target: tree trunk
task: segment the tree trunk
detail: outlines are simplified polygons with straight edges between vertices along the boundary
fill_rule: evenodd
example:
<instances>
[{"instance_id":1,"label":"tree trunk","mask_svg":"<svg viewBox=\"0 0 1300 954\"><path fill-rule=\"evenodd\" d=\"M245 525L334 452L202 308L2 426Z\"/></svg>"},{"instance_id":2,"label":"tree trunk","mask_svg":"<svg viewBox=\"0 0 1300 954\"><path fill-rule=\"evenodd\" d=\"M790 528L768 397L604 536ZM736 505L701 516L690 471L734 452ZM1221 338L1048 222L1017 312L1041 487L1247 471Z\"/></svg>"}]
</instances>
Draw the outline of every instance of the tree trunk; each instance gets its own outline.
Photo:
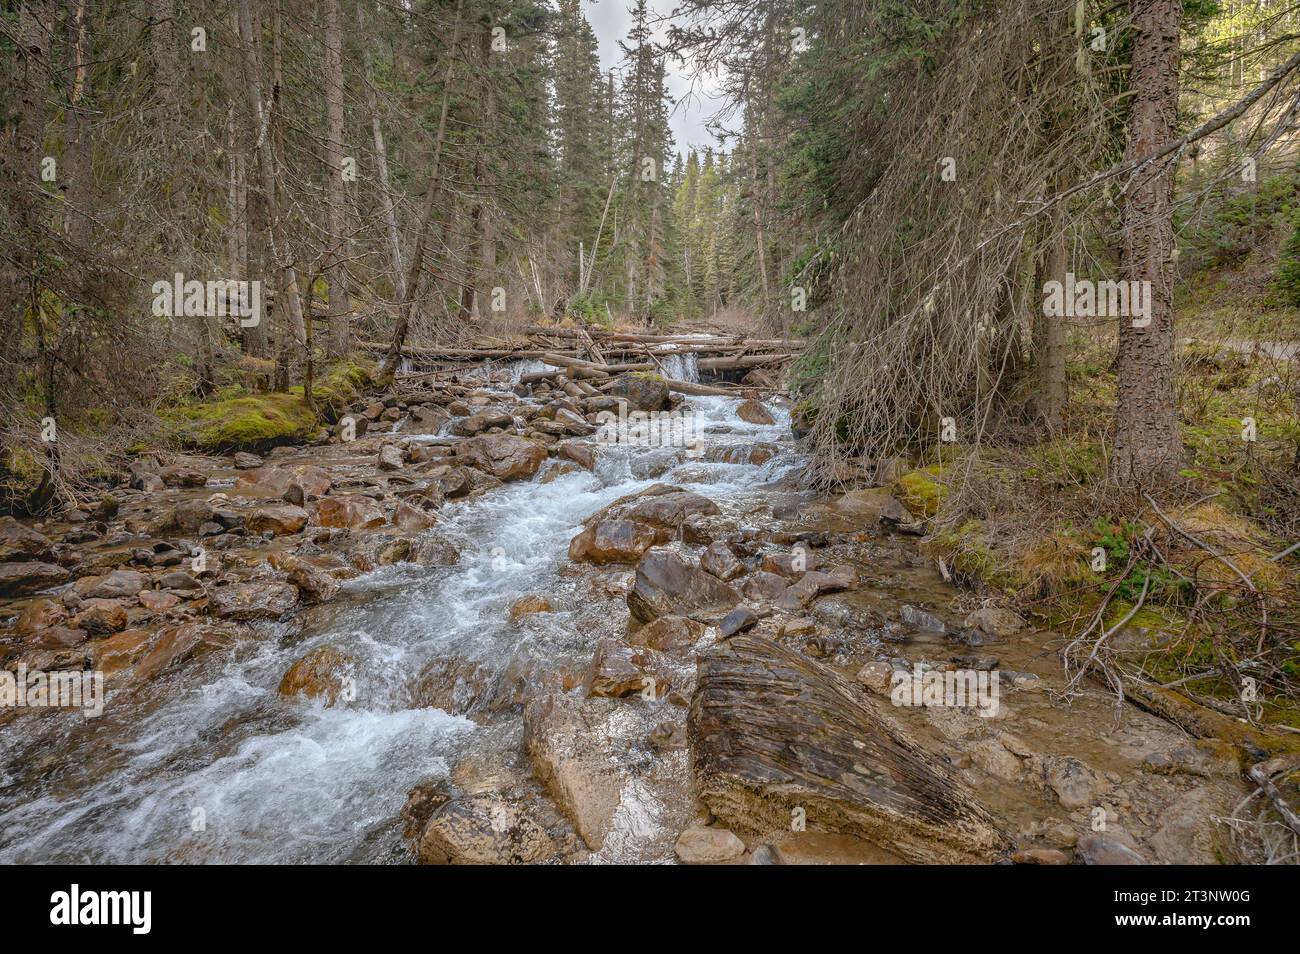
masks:
<instances>
[{"instance_id":1,"label":"tree trunk","mask_svg":"<svg viewBox=\"0 0 1300 954\"><path fill-rule=\"evenodd\" d=\"M400 308L405 308L408 293L402 259L398 226L393 195L390 186L385 144L380 123L376 98L371 80L372 74L370 56L362 3L356 7L358 31L361 38L363 84L367 99L367 107L370 115L378 184L382 202L386 236L393 273L394 288L397 294Z\"/></svg>"},{"instance_id":2,"label":"tree trunk","mask_svg":"<svg viewBox=\"0 0 1300 954\"><path fill-rule=\"evenodd\" d=\"M1036 402L1038 413L1049 433L1060 430L1063 422L1063 413L1068 400L1068 389L1066 371L1066 319L1062 316L1045 315L1041 307L1034 313L1034 330L1035 370L1037 387ZM1058 204L1055 211L1045 220L1044 227L1049 232L1048 243L1040 259L1037 287L1041 289L1050 281L1064 282L1069 266L1069 252L1062 211L1062 206Z\"/></svg>"},{"instance_id":3,"label":"tree trunk","mask_svg":"<svg viewBox=\"0 0 1300 954\"><path fill-rule=\"evenodd\" d=\"M85 249L90 246L90 231L93 200L92 179L90 173L90 124L85 102L90 90L88 69L89 51L88 23L89 13L87 0L70 0L68 14L68 65L69 71L68 104L65 114L65 142L63 158L64 213L63 224L64 234L74 248Z\"/></svg>"},{"instance_id":4,"label":"tree trunk","mask_svg":"<svg viewBox=\"0 0 1300 954\"><path fill-rule=\"evenodd\" d=\"M349 244L346 232L346 201L343 167L343 143L344 133L342 43L339 0L325 0L325 45L324 68L327 138L325 153L328 182L327 209L327 229L330 263L327 269L329 293L329 328L328 355L336 358L346 356L350 349L349 330L351 307L347 267Z\"/></svg>"},{"instance_id":5,"label":"tree trunk","mask_svg":"<svg viewBox=\"0 0 1300 954\"><path fill-rule=\"evenodd\" d=\"M1173 346L1172 271L1173 233L1172 214L1173 162L1163 160L1137 172L1125 207L1123 269L1125 280L1149 283L1150 323L1135 327L1136 316L1120 317L1117 365L1118 387L1113 454L1110 463L1110 479L1117 484L1146 483L1171 476L1178 468L1181 450L1173 384ZM1126 158L1135 159L1150 153L1171 138L1178 99L1181 0L1133 0L1135 35L1131 74L1132 100Z\"/></svg>"}]
</instances>

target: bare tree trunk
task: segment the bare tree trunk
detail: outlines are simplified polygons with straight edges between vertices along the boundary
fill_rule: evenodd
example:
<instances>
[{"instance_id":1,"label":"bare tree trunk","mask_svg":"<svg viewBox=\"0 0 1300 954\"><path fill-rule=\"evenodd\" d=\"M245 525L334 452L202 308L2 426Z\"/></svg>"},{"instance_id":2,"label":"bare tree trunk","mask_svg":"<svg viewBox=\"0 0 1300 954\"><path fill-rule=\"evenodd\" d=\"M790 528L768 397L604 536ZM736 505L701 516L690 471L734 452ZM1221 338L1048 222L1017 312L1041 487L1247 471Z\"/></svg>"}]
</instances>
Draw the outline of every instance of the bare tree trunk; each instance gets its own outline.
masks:
<instances>
[{"instance_id":1,"label":"bare tree trunk","mask_svg":"<svg viewBox=\"0 0 1300 954\"><path fill-rule=\"evenodd\" d=\"M394 288L402 308L408 297L408 293L403 265L395 204L390 185L386 149L378 113L378 106L372 82L372 70L362 3L355 8L362 55L363 84L367 100L367 106L370 117L378 183L382 202L386 236L393 273Z\"/></svg>"},{"instance_id":2,"label":"bare tree trunk","mask_svg":"<svg viewBox=\"0 0 1300 954\"><path fill-rule=\"evenodd\" d=\"M1124 279L1149 284L1150 320L1131 316L1120 317L1117 365L1118 386L1114 444L1110 465L1110 479L1118 484L1145 483L1173 475L1182 456L1173 383L1173 347L1172 268L1173 234L1172 213L1173 163L1157 162L1137 173L1125 207L1124 238ZM1178 97L1181 0L1133 0L1134 43L1131 80L1133 94L1126 157L1136 158L1149 154L1172 137Z\"/></svg>"},{"instance_id":3,"label":"bare tree trunk","mask_svg":"<svg viewBox=\"0 0 1300 954\"><path fill-rule=\"evenodd\" d=\"M88 21L89 17L88 0L70 0L68 12L68 58L69 78L68 105L65 111L65 142L63 158L64 215L63 224L64 233L72 247L84 249L89 247L93 192L90 171L90 122L84 99L89 95L88 57L89 53Z\"/></svg>"},{"instance_id":4,"label":"bare tree trunk","mask_svg":"<svg viewBox=\"0 0 1300 954\"><path fill-rule=\"evenodd\" d=\"M328 181L327 208L327 229L331 260L327 269L329 292L329 328L328 355L336 358L345 356L350 351L349 330L351 307L346 260L349 248L346 224L346 201L343 166L343 139L344 135L342 41L339 0L325 0L325 52L324 61L327 139L325 151Z\"/></svg>"},{"instance_id":5,"label":"bare tree trunk","mask_svg":"<svg viewBox=\"0 0 1300 954\"><path fill-rule=\"evenodd\" d=\"M1064 410L1068 400L1068 388L1066 372L1066 325L1064 316L1045 315L1040 307L1034 314L1033 335L1037 384L1036 404L1038 413L1050 433L1062 427ZM1058 206L1042 225L1049 232L1047 245L1039 263L1037 285L1041 289L1050 281L1064 282L1069 266L1069 251L1064 226L1062 206Z\"/></svg>"}]
</instances>

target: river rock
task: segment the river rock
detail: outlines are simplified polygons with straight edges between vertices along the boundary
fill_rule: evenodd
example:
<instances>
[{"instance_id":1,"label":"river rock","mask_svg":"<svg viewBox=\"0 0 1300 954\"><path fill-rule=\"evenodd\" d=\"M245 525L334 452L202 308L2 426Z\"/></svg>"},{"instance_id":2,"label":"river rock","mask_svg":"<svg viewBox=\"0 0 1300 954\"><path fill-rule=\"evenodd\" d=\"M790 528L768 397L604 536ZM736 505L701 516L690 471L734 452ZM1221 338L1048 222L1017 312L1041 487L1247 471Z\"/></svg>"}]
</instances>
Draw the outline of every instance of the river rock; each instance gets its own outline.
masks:
<instances>
[{"instance_id":1,"label":"river rock","mask_svg":"<svg viewBox=\"0 0 1300 954\"><path fill-rule=\"evenodd\" d=\"M744 583L742 587L742 592L745 598L754 602L774 602L778 600L788 586L788 582L784 577L765 571L758 571L751 575Z\"/></svg>"},{"instance_id":2,"label":"river rock","mask_svg":"<svg viewBox=\"0 0 1300 954\"><path fill-rule=\"evenodd\" d=\"M334 705L344 688L344 682L354 668L356 660L332 646L322 646L311 650L292 664L283 676L278 688L281 695L290 697L300 695L310 698L323 698L327 707Z\"/></svg>"},{"instance_id":3,"label":"river rock","mask_svg":"<svg viewBox=\"0 0 1300 954\"><path fill-rule=\"evenodd\" d=\"M379 451L377 459L377 465L380 470L387 471L397 471L402 469L404 462L402 449L398 445L389 443L382 446Z\"/></svg>"},{"instance_id":4,"label":"river rock","mask_svg":"<svg viewBox=\"0 0 1300 954\"><path fill-rule=\"evenodd\" d=\"M138 599L142 607L154 613L164 612L176 606L181 602L179 597L172 593L162 590L146 590L138 593Z\"/></svg>"},{"instance_id":5,"label":"river rock","mask_svg":"<svg viewBox=\"0 0 1300 954\"><path fill-rule=\"evenodd\" d=\"M477 435L493 427L505 429L513 428L514 424L513 417L508 412L501 410L485 410L471 415L455 422L452 426L452 433L459 436L470 437Z\"/></svg>"},{"instance_id":6,"label":"river rock","mask_svg":"<svg viewBox=\"0 0 1300 954\"><path fill-rule=\"evenodd\" d=\"M672 652L694 646L704 634L707 628L704 624L682 616L662 616L628 634L627 641L633 645L640 645L661 651Z\"/></svg>"},{"instance_id":7,"label":"river rock","mask_svg":"<svg viewBox=\"0 0 1300 954\"><path fill-rule=\"evenodd\" d=\"M1090 832L1079 837L1075 850L1079 860L1088 865L1146 865L1146 861L1139 853L1115 837L1104 833Z\"/></svg>"},{"instance_id":8,"label":"river rock","mask_svg":"<svg viewBox=\"0 0 1300 954\"><path fill-rule=\"evenodd\" d=\"M164 467L159 471L159 476L165 485L169 487L204 487L207 481L207 473L194 466L185 464L178 464Z\"/></svg>"},{"instance_id":9,"label":"river rock","mask_svg":"<svg viewBox=\"0 0 1300 954\"><path fill-rule=\"evenodd\" d=\"M433 811L418 841L416 853L421 864L450 865L464 864L483 865L533 864L545 861L557 855L558 847L545 828L530 816L520 802L492 793L484 793L449 799Z\"/></svg>"},{"instance_id":10,"label":"river rock","mask_svg":"<svg viewBox=\"0 0 1300 954\"><path fill-rule=\"evenodd\" d=\"M697 795L718 819L733 830L763 834L787 829L793 808L804 807L810 826L863 838L919 863L987 862L1010 843L989 814L951 771L922 749L833 670L757 635L743 634L700 659L697 686L691 704L688 725Z\"/></svg>"},{"instance_id":11,"label":"river rock","mask_svg":"<svg viewBox=\"0 0 1300 954\"><path fill-rule=\"evenodd\" d=\"M254 581L226 585L212 589L209 595L213 614L219 619L245 621L265 619L274 620L282 617L292 610L299 600L296 586L286 583Z\"/></svg>"},{"instance_id":12,"label":"river rock","mask_svg":"<svg viewBox=\"0 0 1300 954\"><path fill-rule=\"evenodd\" d=\"M303 558L289 553L278 552L273 554L267 559L271 565L287 575L290 581L297 589L300 597L304 603L322 603L330 601L336 596L340 586L339 582L327 571Z\"/></svg>"},{"instance_id":13,"label":"river rock","mask_svg":"<svg viewBox=\"0 0 1300 954\"><path fill-rule=\"evenodd\" d=\"M1056 794L1062 807L1073 810L1093 805L1096 797L1097 777L1092 770L1077 759L1072 758L1050 757L1044 765L1044 781Z\"/></svg>"},{"instance_id":14,"label":"river rock","mask_svg":"<svg viewBox=\"0 0 1300 954\"><path fill-rule=\"evenodd\" d=\"M654 528L642 523L626 520L612 519L602 521L583 530L572 539L568 552L571 560L598 564L621 563L636 563L655 542L656 534Z\"/></svg>"},{"instance_id":15,"label":"river rock","mask_svg":"<svg viewBox=\"0 0 1300 954\"><path fill-rule=\"evenodd\" d=\"M625 400L631 411L651 412L667 409L670 405L670 393L665 380L657 375L645 373L625 373L616 378L614 385L610 390L610 395Z\"/></svg>"},{"instance_id":16,"label":"river rock","mask_svg":"<svg viewBox=\"0 0 1300 954\"><path fill-rule=\"evenodd\" d=\"M589 696L619 698L642 693L657 699L666 694L670 688L670 677L657 652L644 647L632 647L616 639L602 639L598 644L584 683Z\"/></svg>"},{"instance_id":17,"label":"river rock","mask_svg":"<svg viewBox=\"0 0 1300 954\"><path fill-rule=\"evenodd\" d=\"M832 572L811 571L803 575L797 582L786 588L776 602L777 608L791 612L796 612L808 606L820 595L851 588L857 585L857 574L853 567L836 567Z\"/></svg>"},{"instance_id":18,"label":"river rock","mask_svg":"<svg viewBox=\"0 0 1300 954\"><path fill-rule=\"evenodd\" d=\"M595 464L595 452L589 443L581 441L568 440L561 442L558 446L559 453L587 470L592 470Z\"/></svg>"},{"instance_id":19,"label":"river rock","mask_svg":"<svg viewBox=\"0 0 1300 954\"><path fill-rule=\"evenodd\" d=\"M730 581L744 574L744 566L729 547L720 541L710 544L700 556L700 568L724 581Z\"/></svg>"},{"instance_id":20,"label":"river rock","mask_svg":"<svg viewBox=\"0 0 1300 954\"><path fill-rule=\"evenodd\" d=\"M405 501L399 501L392 518L393 525L400 529L410 531L421 531L435 526L438 521L435 516Z\"/></svg>"},{"instance_id":21,"label":"river rock","mask_svg":"<svg viewBox=\"0 0 1300 954\"><path fill-rule=\"evenodd\" d=\"M259 535L269 531L275 536L288 535L298 533L306 527L308 520L308 512L301 507L290 504L263 506L254 510L246 519L245 526L252 533Z\"/></svg>"},{"instance_id":22,"label":"river rock","mask_svg":"<svg viewBox=\"0 0 1300 954\"><path fill-rule=\"evenodd\" d=\"M771 426L776 423L775 419L767 409L757 400L750 399L741 402L736 411L738 417L751 424Z\"/></svg>"},{"instance_id":23,"label":"river rock","mask_svg":"<svg viewBox=\"0 0 1300 954\"><path fill-rule=\"evenodd\" d=\"M528 595L519 599L510 607L508 614L511 621L516 622L527 616L536 614L553 612L553 607L549 600L542 596L536 595Z\"/></svg>"},{"instance_id":24,"label":"river rock","mask_svg":"<svg viewBox=\"0 0 1300 954\"><path fill-rule=\"evenodd\" d=\"M87 599L78 606L78 611L71 621L74 628L82 629L92 634L101 634L117 632L126 629L129 619L126 609L121 600L111 599Z\"/></svg>"},{"instance_id":25,"label":"river rock","mask_svg":"<svg viewBox=\"0 0 1300 954\"><path fill-rule=\"evenodd\" d=\"M524 707L524 728L525 746L535 775L557 806L569 819L590 850L598 852L612 826L614 815L620 803L623 782L616 764L601 751L597 741L604 735L609 706L627 705L616 700L582 698L573 694L550 692L534 696Z\"/></svg>"},{"instance_id":26,"label":"river rock","mask_svg":"<svg viewBox=\"0 0 1300 954\"><path fill-rule=\"evenodd\" d=\"M911 605L905 604L900 609L899 617L901 622L915 630L922 632L946 633L947 629L945 622L934 614L920 609Z\"/></svg>"},{"instance_id":27,"label":"river rock","mask_svg":"<svg viewBox=\"0 0 1300 954\"><path fill-rule=\"evenodd\" d=\"M281 498L291 484L297 484L308 499L323 497L333 484L328 473L319 467L307 464L296 464L264 467L241 472L236 479L236 487L252 487Z\"/></svg>"},{"instance_id":28,"label":"river rock","mask_svg":"<svg viewBox=\"0 0 1300 954\"><path fill-rule=\"evenodd\" d=\"M0 564L0 596L14 596L37 592L59 584L67 580L70 573L62 567L52 564L39 561L25 561L21 562Z\"/></svg>"},{"instance_id":29,"label":"river rock","mask_svg":"<svg viewBox=\"0 0 1300 954\"><path fill-rule=\"evenodd\" d=\"M505 482L533 477L548 456L546 449L539 444L524 438L508 434L487 434L465 440L456 447L456 456L475 468Z\"/></svg>"},{"instance_id":30,"label":"river rock","mask_svg":"<svg viewBox=\"0 0 1300 954\"><path fill-rule=\"evenodd\" d=\"M12 518L4 518L0 526L0 563L6 563L24 561L38 561L50 559L53 544L47 537L37 531L17 522Z\"/></svg>"},{"instance_id":31,"label":"river rock","mask_svg":"<svg viewBox=\"0 0 1300 954\"><path fill-rule=\"evenodd\" d=\"M61 604L45 597L31 601L15 622L14 631L21 636L31 636L39 631L62 624L68 617L68 609Z\"/></svg>"},{"instance_id":32,"label":"river rock","mask_svg":"<svg viewBox=\"0 0 1300 954\"><path fill-rule=\"evenodd\" d=\"M687 520L697 516L709 516L719 514L720 510L714 502L696 493L677 490L673 492L644 497L638 500L619 515L624 519L635 521L655 528L657 542L665 543L677 538Z\"/></svg>"},{"instance_id":33,"label":"river rock","mask_svg":"<svg viewBox=\"0 0 1300 954\"><path fill-rule=\"evenodd\" d=\"M661 616L678 615L709 622L719 619L740 601L740 596L729 586L710 574L688 564L673 552L665 550L650 550L638 564L634 583L627 595L627 603L634 619L648 623Z\"/></svg>"},{"instance_id":34,"label":"river rock","mask_svg":"<svg viewBox=\"0 0 1300 954\"><path fill-rule=\"evenodd\" d=\"M384 526L387 521L383 511L373 499L359 494L323 496L315 505L315 521L323 527L354 529L369 529Z\"/></svg>"},{"instance_id":35,"label":"river rock","mask_svg":"<svg viewBox=\"0 0 1300 954\"><path fill-rule=\"evenodd\" d=\"M752 608L741 605L730 611L721 621L718 625L718 634L721 639L727 639L740 632L745 631L755 626L758 622L758 616Z\"/></svg>"},{"instance_id":36,"label":"river rock","mask_svg":"<svg viewBox=\"0 0 1300 954\"><path fill-rule=\"evenodd\" d=\"M723 828L701 827L686 828L679 836L674 848L675 854L679 861L685 864L719 864L734 860L742 856L746 850L744 843L732 832Z\"/></svg>"},{"instance_id":37,"label":"river rock","mask_svg":"<svg viewBox=\"0 0 1300 954\"><path fill-rule=\"evenodd\" d=\"M241 470L249 470L258 468L263 465L263 461L261 457L252 453L241 451L233 454L233 463L235 468Z\"/></svg>"},{"instance_id":38,"label":"river rock","mask_svg":"<svg viewBox=\"0 0 1300 954\"><path fill-rule=\"evenodd\" d=\"M131 679L133 683L147 682L212 650L232 646L240 637L239 631L228 625L191 621L164 628L156 633L138 630L125 632L96 643L95 667L109 671L134 665Z\"/></svg>"},{"instance_id":39,"label":"river rock","mask_svg":"<svg viewBox=\"0 0 1300 954\"><path fill-rule=\"evenodd\" d=\"M145 576L140 572L129 570L115 570L97 582L85 595L90 598L107 599L117 599L133 597L140 593L145 586L147 581Z\"/></svg>"},{"instance_id":40,"label":"river rock","mask_svg":"<svg viewBox=\"0 0 1300 954\"><path fill-rule=\"evenodd\" d=\"M972 612L965 620L965 626L977 629L989 635L1002 639L1012 636L1026 625L1024 620L1012 610L998 607L983 607Z\"/></svg>"}]
</instances>

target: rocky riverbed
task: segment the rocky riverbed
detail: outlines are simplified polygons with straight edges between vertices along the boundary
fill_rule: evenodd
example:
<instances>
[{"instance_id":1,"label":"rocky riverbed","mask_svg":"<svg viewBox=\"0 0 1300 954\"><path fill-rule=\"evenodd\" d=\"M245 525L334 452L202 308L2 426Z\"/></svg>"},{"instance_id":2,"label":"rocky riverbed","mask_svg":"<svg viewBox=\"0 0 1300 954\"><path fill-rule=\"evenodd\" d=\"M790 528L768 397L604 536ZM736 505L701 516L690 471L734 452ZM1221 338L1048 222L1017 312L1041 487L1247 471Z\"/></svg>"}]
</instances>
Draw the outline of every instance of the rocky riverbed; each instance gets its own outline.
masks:
<instances>
[{"instance_id":1,"label":"rocky riverbed","mask_svg":"<svg viewBox=\"0 0 1300 954\"><path fill-rule=\"evenodd\" d=\"M0 654L4 670L103 672L107 694L101 717L53 708L0 707L0 862L240 862L614 863L621 862L820 863L834 862L1207 863L1222 858L1223 818L1245 792L1230 748L1192 740L1170 724L1091 689L1065 706L1057 637L945 583L919 546L920 522L882 487L825 496L803 489L787 411L777 400L674 396L651 376L628 376L603 394L517 371L511 380L445 384L361 403L327 441L229 457L146 459L94 508L42 523L6 521L0 528ZM702 439L690 446L602 428L600 414L621 409L688 418ZM898 687L967 675L983 694L957 706L941 694L899 705Z\"/></svg>"}]
</instances>

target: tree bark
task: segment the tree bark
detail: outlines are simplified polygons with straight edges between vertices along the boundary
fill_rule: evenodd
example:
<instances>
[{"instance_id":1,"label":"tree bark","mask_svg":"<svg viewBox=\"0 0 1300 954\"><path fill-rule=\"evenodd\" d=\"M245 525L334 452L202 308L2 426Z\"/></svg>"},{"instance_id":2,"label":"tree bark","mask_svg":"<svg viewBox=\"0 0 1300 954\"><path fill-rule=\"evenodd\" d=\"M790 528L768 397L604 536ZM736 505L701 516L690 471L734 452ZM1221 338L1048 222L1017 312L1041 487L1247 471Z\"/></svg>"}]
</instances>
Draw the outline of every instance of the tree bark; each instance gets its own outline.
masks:
<instances>
[{"instance_id":1,"label":"tree bark","mask_svg":"<svg viewBox=\"0 0 1300 954\"><path fill-rule=\"evenodd\" d=\"M88 20L89 16L88 0L70 0L68 12L68 64L69 70L68 105L65 114L65 142L63 160L64 213L63 224L64 234L72 246L82 249L89 248L93 194L90 170L90 123L85 101L90 91L88 66L89 54Z\"/></svg>"},{"instance_id":2,"label":"tree bark","mask_svg":"<svg viewBox=\"0 0 1300 954\"><path fill-rule=\"evenodd\" d=\"M1146 483L1172 476L1180 465L1181 449L1173 383L1173 329L1172 280L1173 225L1172 220L1173 163L1158 161L1138 170L1125 207L1123 265L1125 280L1149 283L1150 322L1144 326L1134 326L1134 316L1120 317L1117 365L1118 386L1114 443L1110 464L1110 480L1117 484ZM1131 76L1132 100L1126 156L1140 157L1151 153L1172 137L1178 97L1181 0L1133 0L1134 43Z\"/></svg>"},{"instance_id":3,"label":"tree bark","mask_svg":"<svg viewBox=\"0 0 1300 954\"><path fill-rule=\"evenodd\" d=\"M342 40L339 0L325 0L325 45L324 68L327 138L325 153L328 180L327 201L327 230L330 262L326 270L329 290L329 329L328 354L335 359L347 355L350 349L350 319L351 307L347 262L349 247L346 224L346 199L343 168L344 134Z\"/></svg>"}]
</instances>

